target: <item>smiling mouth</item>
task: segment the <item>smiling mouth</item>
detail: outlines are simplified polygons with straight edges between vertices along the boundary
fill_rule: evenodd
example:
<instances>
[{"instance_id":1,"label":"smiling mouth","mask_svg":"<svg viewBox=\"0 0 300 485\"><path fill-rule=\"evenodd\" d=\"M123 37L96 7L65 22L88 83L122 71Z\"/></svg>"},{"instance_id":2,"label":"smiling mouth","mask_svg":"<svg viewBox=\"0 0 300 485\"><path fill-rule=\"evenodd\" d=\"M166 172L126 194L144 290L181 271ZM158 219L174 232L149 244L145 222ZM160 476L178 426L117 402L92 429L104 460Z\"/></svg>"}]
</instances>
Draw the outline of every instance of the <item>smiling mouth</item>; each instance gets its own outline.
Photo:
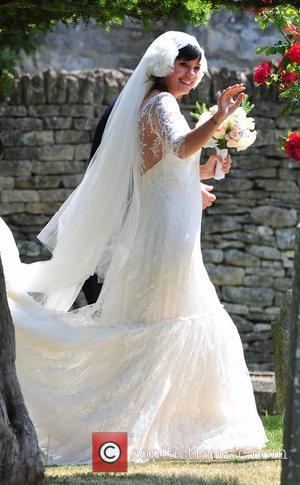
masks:
<instances>
[{"instance_id":1,"label":"smiling mouth","mask_svg":"<svg viewBox=\"0 0 300 485\"><path fill-rule=\"evenodd\" d=\"M183 84L187 86L191 86L193 83L192 81L188 81L181 79L178 80Z\"/></svg>"}]
</instances>

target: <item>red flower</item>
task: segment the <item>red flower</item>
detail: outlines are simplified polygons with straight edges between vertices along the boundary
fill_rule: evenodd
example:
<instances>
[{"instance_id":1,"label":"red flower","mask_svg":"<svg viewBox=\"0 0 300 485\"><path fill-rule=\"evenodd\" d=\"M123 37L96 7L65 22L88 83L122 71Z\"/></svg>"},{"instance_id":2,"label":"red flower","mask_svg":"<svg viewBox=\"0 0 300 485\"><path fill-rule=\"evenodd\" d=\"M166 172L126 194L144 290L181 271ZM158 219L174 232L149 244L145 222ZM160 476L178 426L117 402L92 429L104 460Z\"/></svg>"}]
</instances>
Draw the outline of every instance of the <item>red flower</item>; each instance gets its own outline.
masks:
<instances>
[{"instance_id":1,"label":"red flower","mask_svg":"<svg viewBox=\"0 0 300 485\"><path fill-rule=\"evenodd\" d=\"M296 161L300 161L300 132L290 132L287 139L284 143L284 149L287 154L294 160Z\"/></svg>"},{"instance_id":2,"label":"red flower","mask_svg":"<svg viewBox=\"0 0 300 485\"><path fill-rule=\"evenodd\" d=\"M300 64L300 41L297 41L292 45L288 51L288 53L289 57L292 62L296 62Z\"/></svg>"},{"instance_id":3,"label":"red flower","mask_svg":"<svg viewBox=\"0 0 300 485\"><path fill-rule=\"evenodd\" d=\"M298 77L298 76L296 72L292 72L286 71L283 70L281 73L281 80L283 84L287 87L291 84L297 81Z\"/></svg>"},{"instance_id":4,"label":"red flower","mask_svg":"<svg viewBox=\"0 0 300 485\"><path fill-rule=\"evenodd\" d=\"M261 84L265 84L269 76L271 75L272 71L271 65L268 61L263 61L254 71L254 82L259 85Z\"/></svg>"},{"instance_id":5,"label":"red flower","mask_svg":"<svg viewBox=\"0 0 300 485\"><path fill-rule=\"evenodd\" d=\"M299 37L300 35L300 27L295 25L291 25L284 28L284 31L290 35L294 38Z\"/></svg>"}]
</instances>

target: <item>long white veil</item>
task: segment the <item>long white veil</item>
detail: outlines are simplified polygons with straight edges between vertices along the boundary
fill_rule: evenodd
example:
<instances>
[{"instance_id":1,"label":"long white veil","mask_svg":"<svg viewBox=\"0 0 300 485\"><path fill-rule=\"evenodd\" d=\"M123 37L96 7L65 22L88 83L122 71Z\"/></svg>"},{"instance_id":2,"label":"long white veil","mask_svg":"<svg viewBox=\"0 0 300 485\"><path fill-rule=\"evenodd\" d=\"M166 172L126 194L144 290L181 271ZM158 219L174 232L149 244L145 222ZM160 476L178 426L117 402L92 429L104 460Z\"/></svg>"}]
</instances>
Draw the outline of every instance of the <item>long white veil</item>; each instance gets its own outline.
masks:
<instances>
[{"instance_id":1,"label":"long white veil","mask_svg":"<svg viewBox=\"0 0 300 485\"><path fill-rule=\"evenodd\" d=\"M199 82L207 67L204 53L194 36L179 32L166 32L156 39L150 46L119 96L109 117L101 143L90 164L81 183L69 197L37 237L52 253L52 260L28 264L14 265L14 273L10 272L11 278L11 286L21 286L23 290L32 294L47 306L58 310L67 311L74 301L84 282L91 274L106 275L107 279L106 287L113 284L114 279L126 261L135 235L139 217L141 172L142 161L139 144L138 117L142 101L153 85L150 75L166 75L164 68L171 72L179 49L189 44L196 46L200 49L202 55ZM4 265L10 263L9 258L4 258Z\"/></svg>"}]
</instances>

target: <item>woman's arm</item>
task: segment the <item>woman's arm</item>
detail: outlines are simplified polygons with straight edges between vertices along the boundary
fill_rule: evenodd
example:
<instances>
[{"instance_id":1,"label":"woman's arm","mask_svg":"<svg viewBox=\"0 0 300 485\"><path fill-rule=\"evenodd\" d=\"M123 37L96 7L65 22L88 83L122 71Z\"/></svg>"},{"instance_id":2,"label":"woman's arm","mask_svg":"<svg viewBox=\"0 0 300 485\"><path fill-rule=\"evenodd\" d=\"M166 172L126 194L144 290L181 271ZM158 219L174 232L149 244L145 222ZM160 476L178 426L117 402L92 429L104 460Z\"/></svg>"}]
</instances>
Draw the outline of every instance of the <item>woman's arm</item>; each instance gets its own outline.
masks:
<instances>
[{"instance_id":1,"label":"woman's arm","mask_svg":"<svg viewBox=\"0 0 300 485\"><path fill-rule=\"evenodd\" d=\"M244 96L243 92L246 87L242 84L236 84L236 85L229 87L222 92L218 99L218 111L206 122L197 128L193 129L185 136L185 140L180 149L177 155L181 158L187 158L201 149L209 140L213 135L219 125L241 105ZM237 99L232 98L238 94Z\"/></svg>"}]
</instances>

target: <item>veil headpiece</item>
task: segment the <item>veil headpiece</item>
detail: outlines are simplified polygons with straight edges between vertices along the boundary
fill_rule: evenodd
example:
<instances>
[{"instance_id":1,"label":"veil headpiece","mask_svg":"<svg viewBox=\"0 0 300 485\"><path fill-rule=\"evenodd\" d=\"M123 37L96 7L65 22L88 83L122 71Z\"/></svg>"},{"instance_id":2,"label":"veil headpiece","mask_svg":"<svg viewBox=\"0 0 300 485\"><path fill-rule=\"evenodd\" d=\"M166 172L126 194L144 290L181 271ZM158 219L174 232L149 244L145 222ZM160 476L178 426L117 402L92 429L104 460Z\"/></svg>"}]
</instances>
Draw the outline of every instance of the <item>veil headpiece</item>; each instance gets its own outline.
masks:
<instances>
[{"instance_id":1,"label":"veil headpiece","mask_svg":"<svg viewBox=\"0 0 300 485\"><path fill-rule=\"evenodd\" d=\"M140 107L146 94L150 91L153 84L151 76L166 76L172 72L179 49L189 44L197 47L202 54L198 83L207 68L205 56L195 37L181 32L170 31L159 36L149 47L119 96L110 115L99 147L90 163L82 181L37 237L52 253L52 259L45 262L32 263L23 276L24 285L26 290L40 295L47 306L65 311L71 306L84 282L91 274L106 275L104 288L108 288L114 285L114 279L126 261L136 232L139 217L141 170L142 163L139 142L138 119Z\"/></svg>"}]
</instances>

